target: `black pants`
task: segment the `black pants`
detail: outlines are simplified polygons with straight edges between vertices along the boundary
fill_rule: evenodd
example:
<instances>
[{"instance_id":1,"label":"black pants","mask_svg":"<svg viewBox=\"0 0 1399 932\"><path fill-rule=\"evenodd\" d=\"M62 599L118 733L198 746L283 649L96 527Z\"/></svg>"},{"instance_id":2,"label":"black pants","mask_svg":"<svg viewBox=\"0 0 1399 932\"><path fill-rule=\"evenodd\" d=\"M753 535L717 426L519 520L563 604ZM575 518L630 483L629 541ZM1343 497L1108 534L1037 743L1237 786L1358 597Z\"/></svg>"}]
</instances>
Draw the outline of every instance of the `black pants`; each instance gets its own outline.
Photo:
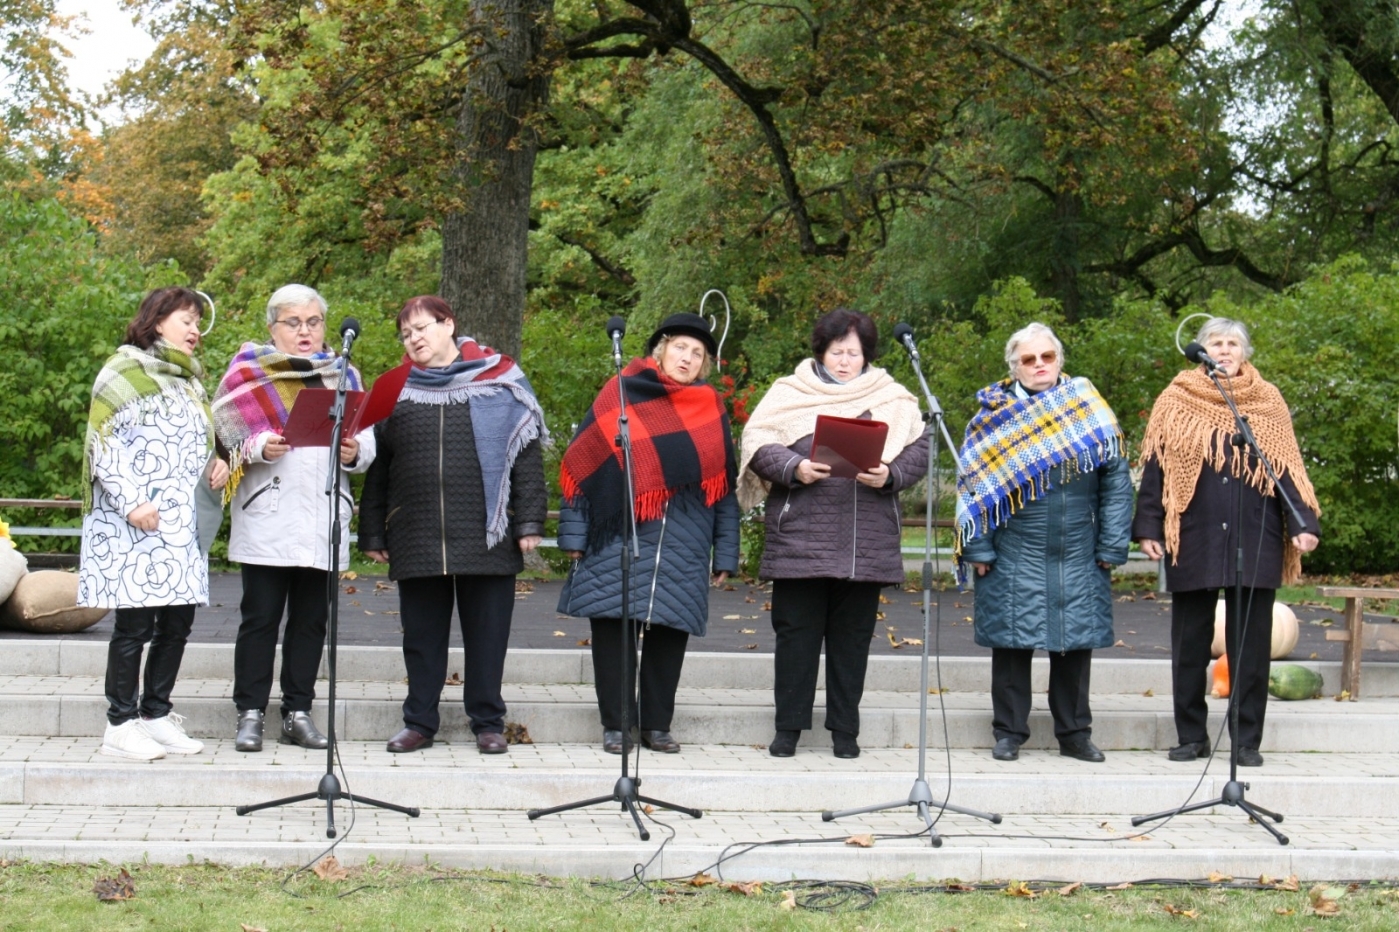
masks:
<instances>
[{"instance_id":1,"label":"black pants","mask_svg":"<svg viewBox=\"0 0 1399 932\"><path fill-rule=\"evenodd\" d=\"M282 661L280 679L282 694L280 714L310 711L326 634L329 571L314 568L269 566L243 563L241 619L234 650L234 675L233 698L238 711L266 710L270 696L278 633L285 612L287 620L282 642Z\"/></svg>"},{"instance_id":2,"label":"black pants","mask_svg":"<svg viewBox=\"0 0 1399 932\"><path fill-rule=\"evenodd\" d=\"M1208 741L1206 685L1219 589L1206 589L1172 593L1172 664L1175 724L1180 743ZM1243 589L1243 603L1248 610L1246 641L1239 650L1240 626L1236 617L1233 588L1223 589L1226 608L1226 645L1230 658L1238 658L1229 670L1231 691L1238 705L1239 734L1235 739L1242 748L1259 749L1267 706L1272 632L1272 613L1276 589Z\"/></svg>"},{"instance_id":3,"label":"black pants","mask_svg":"<svg viewBox=\"0 0 1399 932\"><path fill-rule=\"evenodd\" d=\"M823 640L826 658L826 729L858 736L860 728L859 707L862 698L870 646L877 615L880 584L828 578L782 579L774 580L771 620L776 637L774 658L775 728L780 731L800 731L812 728L812 712Z\"/></svg>"},{"instance_id":4,"label":"black pants","mask_svg":"<svg viewBox=\"0 0 1399 932\"><path fill-rule=\"evenodd\" d=\"M1065 652L1048 652L1050 667L1048 698L1056 736L1061 745L1091 737L1092 717L1089 702L1092 649L1083 649ZM1034 649L997 648L992 650L991 690L993 709L993 735L998 740L1008 738L1022 745L1030 736L1028 720L1031 707L1031 672Z\"/></svg>"},{"instance_id":5,"label":"black pants","mask_svg":"<svg viewBox=\"0 0 1399 932\"><path fill-rule=\"evenodd\" d=\"M405 726L432 738L440 728L439 702L447 673L450 631L454 602L458 613L464 646L463 701L473 734L504 732L506 707L500 691L514 605L514 575L477 576L452 575L399 580L404 659L408 677L408 695L402 707Z\"/></svg>"},{"instance_id":6,"label":"black pants","mask_svg":"<svg viewBox=\"0 0 1399 932\"><path fill-rule=\"evenodd\" d=\"M639 704L633 699L627 721L636 724L643 731L669 731L673 720L676 694L689 636L686 631L652 623L641 638L640 685ZM616 618L591 618L591 647L597 700L603 729L624 730L623 664L626 641L622 621ZM635 663L628 659L631 682L626 685L626 697L636 697L637 672ZM639 633L645 623L637 622L634 633ZM634 657L636 642L634 638L630 647Z\"/></svg>"},{"instance_id":7,"label":"black pants","mask_svg":"<svg viewBox=\"0 0 1399 932\"><path fill-rule=\"evenodd\" d=\"M172 708L170 697L181 664L186 642L194 620L196 606L190 604L147 608L116 609L114 627L109 645L105 690L109 704L108 719L112 725L120 725L139 716L150 719L161 718L169 714ZM144 692L140 687L141 652L148 642L151 646L146 658Z\"/></svg>"}]
</instances>

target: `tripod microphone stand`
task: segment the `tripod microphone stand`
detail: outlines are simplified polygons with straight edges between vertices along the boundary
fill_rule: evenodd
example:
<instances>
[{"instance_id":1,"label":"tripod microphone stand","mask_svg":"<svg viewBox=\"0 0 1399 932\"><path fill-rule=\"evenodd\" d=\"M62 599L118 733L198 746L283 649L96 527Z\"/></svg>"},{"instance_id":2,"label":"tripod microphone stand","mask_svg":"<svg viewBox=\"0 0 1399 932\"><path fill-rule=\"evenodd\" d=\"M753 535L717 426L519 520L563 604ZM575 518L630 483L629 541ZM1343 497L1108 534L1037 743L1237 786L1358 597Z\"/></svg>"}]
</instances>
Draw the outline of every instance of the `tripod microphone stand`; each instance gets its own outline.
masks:
<instances>
[{"instance_id":1,"label":"tripod microphone stand","mask_svg":"<svg viewBox=\"0 0 1399 932\"><path fill-rule=\"evenodd\" d=\"M956 448L947 432L940 405L930 389L924 377L910 326L901 323L895 328L894 335L907 349L928 405L924 420L935 428L928 431L928 474L926 478L925 525L925 557L922 567L923 625L923 646L920 671L919 742L918 772L907 799L840 811L823 811L822 820L828 822L847 816L913 806L926 825L932 847L941 847L942 840L935 827L931 810L952 811L1000 824L1003 816L962 807L945 802L937 803L926 778L928 672L931 619L933 497L932 467L937 463L938 437L945 439L949 450L955 452Z\"/></svg>"},{"instance_id":2,"label":"tripod microphone stand","mask_svg":"<svg viewBox=\"0 0 1399 932\"><path fill-rule=\"evenodd\" d=\"M621 338L624 332L624 321L615 315L606 323L613 340L614 360L618 389L618 433L613 442L621 451L626 494L622 507L622 543L620 559L622 646L621 656L622 676L620 680L623 742L621 757L621 774L610 794L541 809L529 810L527 816L532 821L544 816L615 801L630 815L642 841L649 841L650 833L641 820L639 810L642 803L686 814L697 819L702 817L702 811L639 794L639 738L631 721L631 711L637 700L637 684L633 681L637 650L636 623L631 611L630 597L632 559L639 559L639 547L636 538L632 452L625 386L622 377ZM635 748L638 753L638 774L633 778L630 767L630 751Z\"/></svg>"},{"instance_id":3,"label":"tripod microphone stand","mask_svg":"<svg viewBox=\"0 0 1399 932\"><path fill-rule=\"evenodd\" d=\"M335 772L337 741L335 718L336 704L339 558L341 539L340 511L342 467L340 453L352 343L358 334L358 321L348 317L342 324L341 333L344 340L341 369L334 402L329 414L333 422L329 451L328 479L325 494L329 497L330 515L327 593L328 607L327 634L328 702L326 770L315 791L250 805L238 806L234 811L239 815L247 815L256 811L316 799L326 801L326 837L336 838L334 803L340 799L403 813L411 817L418 817L421 810L355 795L343 790Z\"/></svg>"},{"instance_id":4,"label":"tripod microphone stand","mask_svg":"<svg viewBox=\"0 0 1399 932\"><path fill-rule=\"evenodd\" d=\"M1265 820L1281 823L1284 818L1282 814L1269 810L1247 800L1245 794L1251 785L1238 781L1238 759L1240 744L1238 734L1239 690L1231 689L1227 714L1231 738L1229 778L1219 797L1144 816L1132 817L1131 824L1137 826L1153 821L1220 805L1236 806L1272 835L1280 845L1287 845L1290 839ZM1186 355L1207 365L1209 376L1219 390L1235 419L1236 431L1231 440L1236 456L1257 455L1276 493L1288 509L1293 527L1299 529L1307 527L1299 511L1280 482L1271 464L1257 443L1246 417L1241 414L1219 378L1216 365L1200 350L1192 354L1199 344L1192 344L1186 348ZM1233 651L1229 652L1226 636L1226 657L1232 677L1236 677L1249 626L1243 601L1244 551L1244 499L1242 482L1235 489L1237 542L1233 593L1235 622L1240 632Z\"/></svg>"}]
</instances>

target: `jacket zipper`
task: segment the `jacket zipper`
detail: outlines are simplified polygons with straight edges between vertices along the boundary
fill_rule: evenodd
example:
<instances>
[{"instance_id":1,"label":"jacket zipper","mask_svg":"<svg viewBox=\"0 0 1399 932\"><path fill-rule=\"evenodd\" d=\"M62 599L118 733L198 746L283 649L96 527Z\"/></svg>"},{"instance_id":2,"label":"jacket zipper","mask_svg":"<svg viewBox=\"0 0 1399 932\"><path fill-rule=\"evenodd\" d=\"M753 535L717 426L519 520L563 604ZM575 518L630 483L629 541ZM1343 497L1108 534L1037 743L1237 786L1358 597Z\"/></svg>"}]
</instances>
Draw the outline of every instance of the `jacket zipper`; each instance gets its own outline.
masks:
<instances>
[{"instance_id":1,"label":"jacket zipper","mask_svg":"<svg viewBox=\"0 0 1399 932\"><path fill-rule=\"evenodd\" d=\"M246 511L253 501L270 489L280 484L280 477L276 476L272 481L256 491L241 507L241 510Z\"/></svg>"},{"instance_id":2,"label":"jacket zipper","mask_svg":"<svg viewBox=\"0 0 1399 932\"><path fill-rule=\"evenodd\" d=\"M849 578L853 580L856 575L856 565L858 530L858 482L854 482L852 490L853 503L852 508L851 564Z\"/></svg>"},{"instance_id":3,"label":"jacket zipper","mask_svg":"<svg viewBox=\"0 0 1399 932\"><path fill-rule=\"evenodd\" d=\"M667 519L669 502L663 506L662 522L656 548L656 554L646 618L648 629L654 608L654 600L658 579Z\"/></svg>"},{"instance_id":4,"label":"jacket zipper","mask_svg":"<svg viewBox=\"0 0 1399 932\"><path fill-rule=\"evenodd\" d=\"M442 575L448 575L448 569L445 524L444 435L445 431L445 406L439 406L439 486L440 526L442 561Z\"/></svg>"}]
</instances>

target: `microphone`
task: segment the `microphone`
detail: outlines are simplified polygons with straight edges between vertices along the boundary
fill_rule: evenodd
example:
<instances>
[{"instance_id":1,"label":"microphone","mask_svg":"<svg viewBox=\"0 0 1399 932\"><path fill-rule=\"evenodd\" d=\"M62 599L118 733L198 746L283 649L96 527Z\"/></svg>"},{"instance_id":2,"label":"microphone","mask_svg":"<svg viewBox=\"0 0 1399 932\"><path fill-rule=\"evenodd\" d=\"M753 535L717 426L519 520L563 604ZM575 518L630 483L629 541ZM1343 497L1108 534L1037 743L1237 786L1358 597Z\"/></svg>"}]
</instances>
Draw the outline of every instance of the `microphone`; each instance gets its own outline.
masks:
<instances>
[{"instance_id":1,"label":"microphone","mask_svg":"<svg viewBox=\"0 0 1399 932\"><path fill-rule=\"evenodd\" d=\"M622 347L621 342L626 329L626 323L624 318L618 315L612 315L606 323L606 330L612 341L614 364L620 367L622 359Z\"/></svg>"},{"instance_id":2,"label":"microphone","mask_svg":"<svg viewBox=\"0 0 1399 932\"><path fill-rule=\"evenodd\" d=\"M360 325L357 318L349 317L344 319L340 327L340 333L343 340L342 351L342 355L348 355L352 344L359 335Z\"/></svg>"},{"instance_id":3,"label":"microphone","mask_svg":"<svg viewBox=\"0 0 1399 932\"><path fill-rule=\"evenodd\" d=\"M1208 355L1202 345L1197 342L1191 342L1184 348L1183 352L1187 359L1196 363L1203 364L1211 371L1217 371L1221 368L1219 364Z\"/></svg>"},{"instance_id":4,"label":"microphone","mask_svg":"<svg viewBox=\"0 0 1399 932\"><path fill-rule=\"evenodd\" d=\"M914 361L919 361L919 354L913 339L913 329L907 322L900 322L895 327L893 331L893 336L896 342L902 343Z\"/></svg>"}]
</instances>

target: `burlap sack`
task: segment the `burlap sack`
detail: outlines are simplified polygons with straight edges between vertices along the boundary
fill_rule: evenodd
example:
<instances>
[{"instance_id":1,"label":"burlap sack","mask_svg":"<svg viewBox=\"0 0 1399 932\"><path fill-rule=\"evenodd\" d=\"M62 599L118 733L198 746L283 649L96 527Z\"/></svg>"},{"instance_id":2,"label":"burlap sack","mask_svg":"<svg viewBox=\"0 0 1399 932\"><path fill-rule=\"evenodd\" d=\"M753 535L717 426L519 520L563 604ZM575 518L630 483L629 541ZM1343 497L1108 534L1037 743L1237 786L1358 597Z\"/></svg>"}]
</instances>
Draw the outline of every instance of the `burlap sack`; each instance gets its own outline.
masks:
<instances>
[{"instance_id":1,"label":"burlap sack","mask_svg":"<svg viewBox=\"0 0 1399 932\"><path fill-rule=\"evenodd\" d=\"M78 578L76 574L50 570L37 570L21 577L9 598L0 609L0 626L10 629L38 633L70 633L85 630L100 621L110 610L105 608L81 608L77 606Z\"/></svg>"}]
</instances>

